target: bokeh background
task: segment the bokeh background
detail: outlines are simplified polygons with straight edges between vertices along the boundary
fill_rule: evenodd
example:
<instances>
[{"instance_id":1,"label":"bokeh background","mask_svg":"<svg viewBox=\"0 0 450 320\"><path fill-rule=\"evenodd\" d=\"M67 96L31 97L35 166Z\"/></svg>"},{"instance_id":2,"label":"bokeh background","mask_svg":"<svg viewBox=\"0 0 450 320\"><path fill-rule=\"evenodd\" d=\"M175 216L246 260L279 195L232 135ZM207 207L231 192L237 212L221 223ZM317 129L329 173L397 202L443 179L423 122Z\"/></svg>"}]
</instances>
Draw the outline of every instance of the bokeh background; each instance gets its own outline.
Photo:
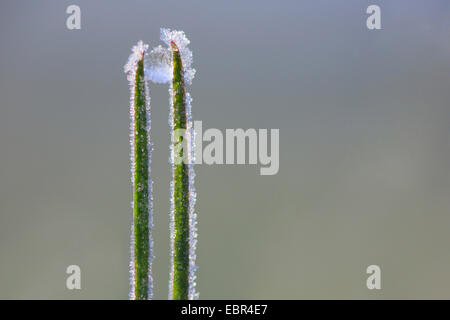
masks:
<instances>
[{"instance_id":1,"label":"bokeh background","mask_svg":"<svg viewBox=\"0 0 450 320\"><path fill-rule=\"evenodd\" d=\"M375 299L450 298L450 150L449 146L450 92L450 1L323 1L83 1L7 1L0 2L0 299L127 299L128 286L129 234L131 224L128 127L128 85L122 68L133 46L140 38L154 46L160 44L159 27L183 29L190 39L197 75L191 87L194 117L206 128L280 128L280 172L274 176L259 176L259 166L231 165L197 166L199 229L198 264L200 298L271 299ZM152 85L152 112L155 243L154 277L156 298L167 299L169 254L168 221L170 172L168 162L168 97L166 85ZM366 28L366 7L373 3L381 6L382 30L372 32ZM366 268L373 263L382 267L382 290L366 289ZM82 290L66 290L67 265L78 264L82 272ZM81 6L81 30L66 30L66 7L72 3Z\"/></svg>"}]
</instances>

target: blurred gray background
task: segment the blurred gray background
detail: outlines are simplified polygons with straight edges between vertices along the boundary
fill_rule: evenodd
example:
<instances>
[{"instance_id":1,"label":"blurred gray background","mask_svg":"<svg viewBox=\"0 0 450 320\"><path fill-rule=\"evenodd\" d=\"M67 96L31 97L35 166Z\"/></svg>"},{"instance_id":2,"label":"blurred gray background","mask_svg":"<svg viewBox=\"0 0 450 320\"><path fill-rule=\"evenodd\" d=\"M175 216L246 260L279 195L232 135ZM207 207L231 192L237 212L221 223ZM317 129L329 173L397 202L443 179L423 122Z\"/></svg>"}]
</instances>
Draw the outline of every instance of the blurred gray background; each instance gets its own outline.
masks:
<instances>
[{"instance_id":1,"label":"blurred gray background","mask_svg":"<svg viewBox=\"0 0 450 320\"><path fill-rule=\"evenodd\" d=\"M191 87L194 117L206 128L280 128L280 170L277 176L259 176L259 166L227 165L197 166L199 229L198 264L200 298L335 299L450 298L450 150L449 145L450 89L450 1L443 1L199 1L6 1L0 3L0 299L127 299L128 287L129 233L131 224L128 127L128 85L122 69L132 47L140 38L153 46L160 44L159 27L183 29L190 39L197 75ZM155 245L154 274L156 298L167 299L169 254L168 221L169 202L168 127L168 102L167 85L152 85L152 112ZM82 290L69 291L65 288L67 265L78 264L82 271ZM381 6L382 30L370 32L366 27L366 7L373 3ZM375 263L382 269L382 291L366 289L366 268ZM81 30L67 31L65 10L70 3L81 6Z\"/></svg>"}]
</instances>

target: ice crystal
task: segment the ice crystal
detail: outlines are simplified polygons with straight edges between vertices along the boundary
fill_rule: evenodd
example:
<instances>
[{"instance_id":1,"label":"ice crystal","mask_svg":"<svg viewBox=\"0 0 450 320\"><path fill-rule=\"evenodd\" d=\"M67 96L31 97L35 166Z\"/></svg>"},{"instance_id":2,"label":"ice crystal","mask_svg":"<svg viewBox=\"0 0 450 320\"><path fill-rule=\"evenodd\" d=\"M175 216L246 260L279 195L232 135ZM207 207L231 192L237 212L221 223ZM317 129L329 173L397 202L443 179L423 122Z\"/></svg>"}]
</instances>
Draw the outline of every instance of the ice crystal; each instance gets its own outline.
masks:
<instances>
[{"instance_id":1,"label":"ice crystal","mask_svg":"<svg viewBox=\"0 0 450 320\"><path fill-rule=\"evenodd\" d=\"M169 83L172 79L171 56L171 52L169 48L165 48L161 46L158 46L153 49L146 55L145 60L145 75L146 79L156 83Z\"/></svg>"}]
</instances>

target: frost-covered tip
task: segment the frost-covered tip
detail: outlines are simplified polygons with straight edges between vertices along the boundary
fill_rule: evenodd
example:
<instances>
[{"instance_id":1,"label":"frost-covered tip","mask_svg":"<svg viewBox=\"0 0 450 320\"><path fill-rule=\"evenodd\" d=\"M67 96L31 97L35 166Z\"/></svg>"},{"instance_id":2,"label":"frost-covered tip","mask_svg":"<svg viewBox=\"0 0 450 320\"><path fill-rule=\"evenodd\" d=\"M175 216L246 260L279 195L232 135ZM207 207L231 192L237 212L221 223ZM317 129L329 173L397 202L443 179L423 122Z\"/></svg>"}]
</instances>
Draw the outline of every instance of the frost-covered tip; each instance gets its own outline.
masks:
<instances>
[{"instance_id":1,"label":"frost-covered tip","mask_svg":"<svg viewBox=\"0 0 450 320\"><path fill-rule=\"evenodd\" d=\"M143 41L139 41L136 45L132 47L132 52L129 57L125 65L124 66L124 71L127 75L127 79L133 84L134 84L136 73L138 63L144 56L148 49L148 44L144 44Z\"/></svg>"}]
</instances>

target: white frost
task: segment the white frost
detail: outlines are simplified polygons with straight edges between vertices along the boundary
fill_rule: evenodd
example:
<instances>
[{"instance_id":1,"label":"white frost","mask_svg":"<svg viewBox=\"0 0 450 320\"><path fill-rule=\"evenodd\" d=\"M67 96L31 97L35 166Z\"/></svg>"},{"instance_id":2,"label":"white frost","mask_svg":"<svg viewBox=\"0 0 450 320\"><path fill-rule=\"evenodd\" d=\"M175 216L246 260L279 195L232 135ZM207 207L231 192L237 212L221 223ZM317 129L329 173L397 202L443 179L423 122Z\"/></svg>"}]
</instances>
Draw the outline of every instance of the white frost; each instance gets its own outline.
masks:
<instances>
[{"instance_id":1,"label":"white frost","mask_svg":"<svg viewBox=\"0 0 450 320\"><path fill-rule=\"evenodd\" d=\"M139 41L136 45L132 47L132 52L129 57L126 64L124 66L124 71L127 75L127 78L130 84L130 86L134 87L134 83L135 77L138 61L142 59L143 56L146 52L149 46L141 41ZM134 97L131 98L134 99Z\"/></svg>"},{"instance_id":2,"label":"white frost","mask_svg":"<svg viewBox=\"0 0 450 320\"><path fill-rule=\"evenodd\" d=\"M196 290L196 271L198 267L196 264L197 231L197 214L195 211L195 205L197 196L194 181L195 183L195 173L194 169L195 157L195 134L193 124L191 103L192 99L189 93L186 91L186 110L187 124L186 137L189 142L187 147L188 159L188 165L187 163L189 178L189 255L189 283L188 298L191 300L195 300L199 298L199 294Z\"/></svg>"}]
</instances>

